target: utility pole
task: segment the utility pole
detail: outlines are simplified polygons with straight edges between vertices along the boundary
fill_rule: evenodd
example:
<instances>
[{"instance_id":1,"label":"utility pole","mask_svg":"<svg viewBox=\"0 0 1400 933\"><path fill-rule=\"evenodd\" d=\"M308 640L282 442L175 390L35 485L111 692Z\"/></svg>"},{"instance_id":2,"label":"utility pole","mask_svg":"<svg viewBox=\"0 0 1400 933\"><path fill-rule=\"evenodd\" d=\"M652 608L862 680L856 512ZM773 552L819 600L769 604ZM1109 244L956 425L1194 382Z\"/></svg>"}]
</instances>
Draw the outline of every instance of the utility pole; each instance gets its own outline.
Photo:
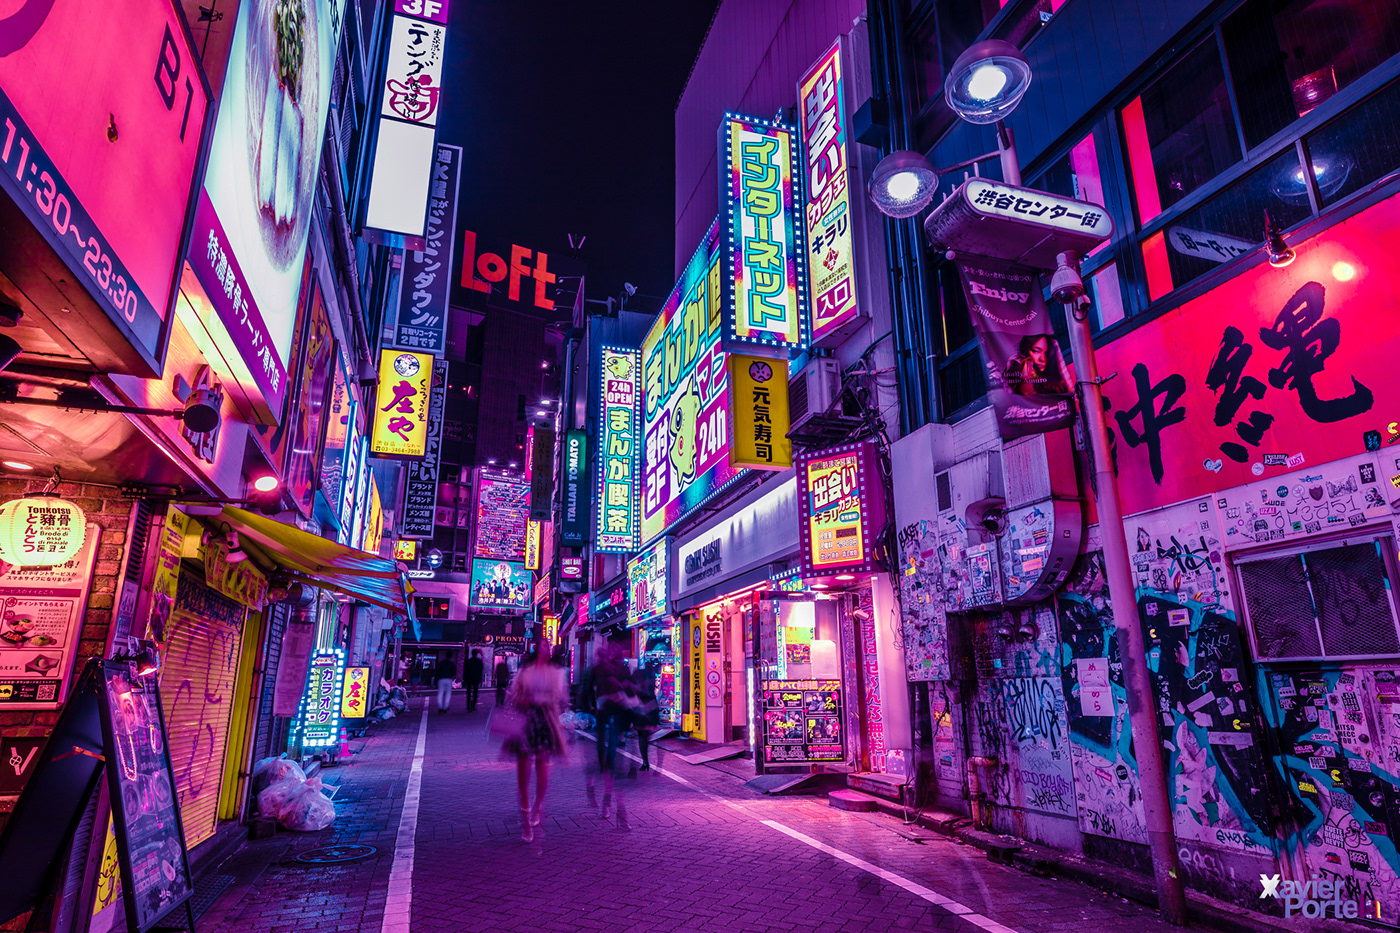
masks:
<instances>
[{"instance_id":1,"label":"utility pole","mask_svg":"<svg viewBox=\"0 0 1400 933\"><path fill-rule=\"evenodd\" d=\"M1113 467L1101 385L1088 317L1089 301L1078 273L1078 257L1073 253L1061 253L1051 284L1052 297L1064 303L1079 394L1080 410L1092 457L1095 494L1112 615L1117 636L1148 837L1161 914L1169 923L1186 926L1186 904L1163 756L1142 625L1139 615L1117 481Z\"/></svg>"}]
</instances>

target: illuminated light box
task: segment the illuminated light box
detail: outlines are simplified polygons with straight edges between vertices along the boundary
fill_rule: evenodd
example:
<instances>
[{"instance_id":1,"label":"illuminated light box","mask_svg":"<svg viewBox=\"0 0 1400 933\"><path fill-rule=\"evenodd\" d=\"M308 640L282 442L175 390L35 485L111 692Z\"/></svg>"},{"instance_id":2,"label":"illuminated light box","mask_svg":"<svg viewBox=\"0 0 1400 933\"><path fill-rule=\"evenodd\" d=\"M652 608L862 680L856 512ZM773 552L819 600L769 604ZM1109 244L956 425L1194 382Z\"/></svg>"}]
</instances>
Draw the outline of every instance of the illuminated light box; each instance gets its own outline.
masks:
<instances>
[{"instance_id":1,"label":"illuminated light box","mask_svg":"<svg viewBox=\"0 0 1400 933\"><path fill-rule=\"evenodd\" d=\"M808 582L877 571L873 545L885 522L884 490L877 466L877 452L873 441L862 441L800 456L797 460L797 489L802 558L802 577Z\"/></svg>"},{"instance_id":2,"label":"illuminated light box","mask_svg":"<svg viewBox=\"0 0 1400 933\"><path fill-rule=\"evenodd\" d=\"M640 353L634 349L603 346L600 355L599 430L600 434L595 535L595 551L601 553L631 553L640 546L640 447L639 414L642 402Z\"/></svg>"}]
</instances>

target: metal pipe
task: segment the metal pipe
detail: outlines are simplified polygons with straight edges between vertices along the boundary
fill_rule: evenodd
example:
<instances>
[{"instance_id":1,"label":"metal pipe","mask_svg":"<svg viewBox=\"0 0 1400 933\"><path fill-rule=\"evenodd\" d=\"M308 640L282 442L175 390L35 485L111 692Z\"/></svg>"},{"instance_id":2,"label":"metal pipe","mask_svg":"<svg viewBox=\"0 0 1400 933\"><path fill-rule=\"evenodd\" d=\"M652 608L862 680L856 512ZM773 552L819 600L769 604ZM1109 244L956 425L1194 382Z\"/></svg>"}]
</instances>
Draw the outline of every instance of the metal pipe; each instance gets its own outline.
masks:
<instances>
[{"instance_id":1,"label":"metal pipe","mask_svg":"<svg viewBox=\"0 0 1400 933\"><path fill-rule=\"evenodd\" d=\"M1156 717L1142 625L1138 613L1136 593L1117 484L1112 462L1101 385L1083 294L1065 305L1082 417L1093 460L1094 485L1111 607L1121 655L1131 731L1136 755L1145 818L1161 915L1171 924L1186 925L1186 904Z\"/></svg>"},{"instance_id":2,"label":"metal pipe","mask_svg":"<svg viewBox=\"0 0 1400 933\"><path fill-rule=\"evenodd\" d=\"M1004 181L1009 185L1020 186L1022 182L1018 156L1012 131L1003 121L997 120L996 125L998 151Z\"/></svg>"},{"instance_id":3,"label":"metal pipe","mask_svg":"<svg viewBox=\"0 0 1400 933\"><path fill-rule=\"evenodd\" d=\"M997 759L993 757L972 756L966 759L966 784L969 797L971 818L975 829L984 829L989 827L984 824L984 819L987 815L982 805L983 796L976 769L980 767L996 767L998 763Z\"/></svg>"}]
</instances>

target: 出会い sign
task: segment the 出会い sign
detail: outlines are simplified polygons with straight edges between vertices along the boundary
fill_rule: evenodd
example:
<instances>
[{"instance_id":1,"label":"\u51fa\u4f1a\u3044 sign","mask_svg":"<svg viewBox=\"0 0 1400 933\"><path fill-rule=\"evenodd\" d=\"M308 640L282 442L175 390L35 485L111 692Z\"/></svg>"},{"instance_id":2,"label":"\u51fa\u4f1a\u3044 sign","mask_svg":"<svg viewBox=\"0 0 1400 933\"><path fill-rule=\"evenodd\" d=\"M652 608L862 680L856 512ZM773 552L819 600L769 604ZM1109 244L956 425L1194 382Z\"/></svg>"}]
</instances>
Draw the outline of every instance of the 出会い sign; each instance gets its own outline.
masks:
<instances>
[{"instance_id":1,"label":"\u51fa\u4f1a\u3044 sign","mask_svg":"<svg viewBox=\"0 0 1400 933\"><path fill-rule=\"evenodd\" d=\"M784 359L771 359L739 354L728 354L728 362L731 384L733 435L730 456L731 465L766 470L781 470L792 466L791 442L787 436L789 430L788 361Z\"/></svg>"},{"instance_id":2,"label":"\u51fa\u4f1a\u3044 sign","mask_svg":"<svg viewBox=\"0 0 1400 933\"><path fill-rule=\"evenodd\" d=\"M797 458L798 501L804 577L819 577L836 573L874 571L873 538L883 523L883 488L876 466L873 442L862 441Z\"/></svg>"}]
</instances>

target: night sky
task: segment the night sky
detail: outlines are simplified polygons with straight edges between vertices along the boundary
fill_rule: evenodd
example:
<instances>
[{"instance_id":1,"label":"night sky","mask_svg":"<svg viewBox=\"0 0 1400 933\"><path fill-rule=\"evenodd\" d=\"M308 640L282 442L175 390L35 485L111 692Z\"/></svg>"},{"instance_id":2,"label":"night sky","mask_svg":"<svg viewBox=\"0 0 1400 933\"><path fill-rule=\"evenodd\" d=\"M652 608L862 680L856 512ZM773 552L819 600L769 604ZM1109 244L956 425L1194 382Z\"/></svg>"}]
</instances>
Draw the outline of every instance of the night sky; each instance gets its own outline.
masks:
<instances>
[{"instance_id":1,"label":"night sky","mask_svg":"<svg viewBox=\"0 0 1400 933\"><path fill-rule=\"evenodd\" d=\"M531 0L459 0L453 7L439 140L464 147L458 226L539 250L566 252L568 233L588 235L580 257L588 266L588 297L616 296L627 280L643 294L664 297L673 285L674 108L712 16L716 0L605 0L591 3Z\"/></svg>"}]
</instances>

